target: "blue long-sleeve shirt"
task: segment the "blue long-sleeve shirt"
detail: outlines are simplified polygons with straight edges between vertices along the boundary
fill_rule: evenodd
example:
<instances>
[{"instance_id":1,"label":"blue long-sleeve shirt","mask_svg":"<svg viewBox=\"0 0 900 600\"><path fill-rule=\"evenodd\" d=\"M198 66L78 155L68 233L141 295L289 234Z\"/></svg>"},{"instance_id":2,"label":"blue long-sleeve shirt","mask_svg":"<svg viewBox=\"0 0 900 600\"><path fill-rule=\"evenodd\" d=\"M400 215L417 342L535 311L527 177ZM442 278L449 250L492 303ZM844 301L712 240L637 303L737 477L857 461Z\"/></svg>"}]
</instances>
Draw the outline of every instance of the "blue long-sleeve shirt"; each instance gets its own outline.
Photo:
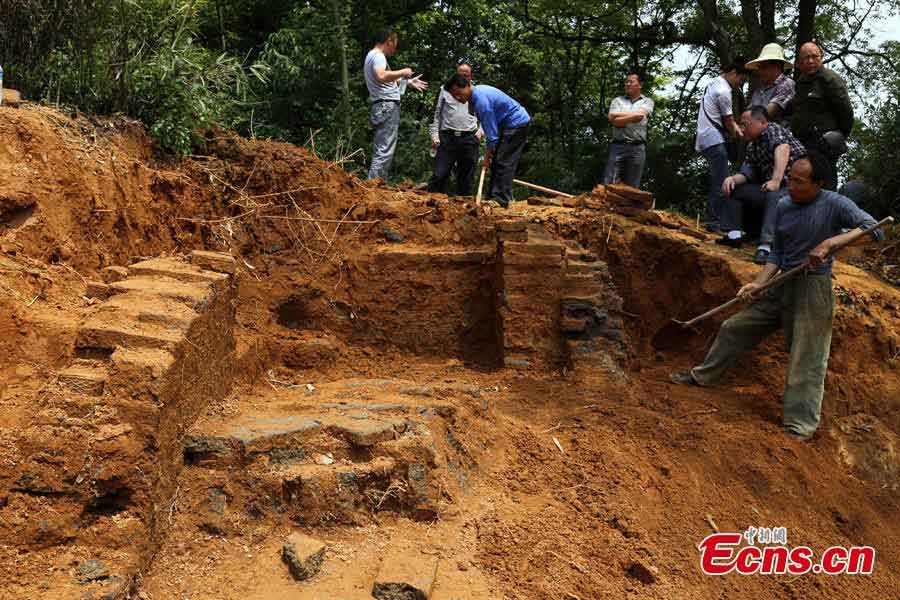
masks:
<instances>
[{"instance_id":1,"label":"blue long-sleeve shirt","mask_svg":"<svg viewBox=\"0 0 900 600\"><path fill-rule=\"evenodd\" d=\"M485 134L488 148L495 148L498 144L501 130L519 128L529 124L531 119L527 111L516 101L503 92L491 86L485 85L478 85L473 87L470 103L473 107Z\"/></svg>"},{"instance_id":2,"label":"blue long-sleeve shirt","mask_svg":"<svg viewBox=\"0 0 900 600\"><path fill-rule=\"evenodd\" d=\"M780 199L777 207L775 236L768 262L776 264L783 272L799 265L808 258L809 252L825 240L841 233L841 229L852 229L857 228L868 229L876 224L875 219L849 199L833 191L822 190L814 200L806 204L798 204L788 195ZM831 274L833 257L820 266L810 269L810 273L820 275ZM880 229L872 233L878 241L884 239L884 233Z\"/></svg>"}]
</instances>

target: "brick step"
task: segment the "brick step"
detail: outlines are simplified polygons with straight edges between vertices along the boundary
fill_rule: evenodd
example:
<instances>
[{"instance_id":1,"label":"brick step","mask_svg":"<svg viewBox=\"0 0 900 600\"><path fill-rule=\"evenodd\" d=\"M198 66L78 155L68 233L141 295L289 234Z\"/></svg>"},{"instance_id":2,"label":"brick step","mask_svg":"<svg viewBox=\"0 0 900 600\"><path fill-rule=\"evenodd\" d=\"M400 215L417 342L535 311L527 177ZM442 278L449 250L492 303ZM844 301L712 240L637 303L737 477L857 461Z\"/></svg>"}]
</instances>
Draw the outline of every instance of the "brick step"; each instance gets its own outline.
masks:
<instances>
[{"instance_id":1,"label":"brick step","mask_svg":"<svg viewBox=\"0 0 900 600\"><path fill-rule=\"evenodd\" d=\"M200 517L200 527L209 530L227 530L227 524L223 524L222 502L227 503L228 511L238 519L287 518L295 522L311 524L330 522L362 524L370 521L373 513L389 510L425 520L434 518L440 494L433 472L439 468L432 449L417 441L399 440L383 443L378 454L354 459L338 452L328 454L329 464L317 464L325 455L316 453L308 459L292 456L285 460L260 461L242 468L223 469L199 463L186 470L183 475L195 492L209 499L192 508Z\"/></svg>"},{"instance_id":2,"label":"brick step","mask_svg":"<svg viewBox=\"0 0 900 600\"><path fill-rule=\"evenodd\" d=\"M164 324L137 320L134 316L111 311L111 313L98 313L88 318L79 330L76 340L76 348L96 348L114 350L119 347L132 348L152 348L170 350L175 348L184 338L186 328L173 328Z\"/></svg>"},{"instance_id":3,"label":"brick step","mask_svg":"<svg viewBox=\"0 0 900 600\"><path fill-rule=\"evenodd\" d=\"M227 274L205 269L195 264L189 263L182 259L170 257L159 257L136 263L128 267L131 277L167 277L181 282L192 283L206 283L219 284L225 282L230 278Z\"/></svg>"},{"instance_id":4,"label":"brick step","mask_svg":"<svg viewBox=\"0 0 900 600\"><path fill-rule=\"evenodd\" d=\"M322 413L296 414L238 420L217 433L193 431L184 440L184 459L186 464L215 469L243 467L256 462L271 465L314 463L320 457L330 457L333 461L350 460L394 453L411 439L424 448L430 446L430 432L423 423L398 416L369 414L369 408L342 414L336 410Z\"/></svg>"},{"instance_id":5,"label":"brick step","mask_svg":"<svg viewBox=\"0 0 900 600\"><path fill-rule=\"evenodd\" d=\"M109 288L110 294L118 294L130 292L135 292L172 299L185 304L195 309L202 309L209 303L214 292L213 285L209 283L188 283L167 277L152 277L145 276L131 278L110 284Z\"/></svg>"},{"instance_id":6,"label":"brick step","mask_svg":"<svg viewBox=\"0 0 900 600\"><path fill-rule=\"evenodd\" d=\"M182 329L186 331L192 321L197 318L198 313L189 306L175 299L137 292L130 292L113 296L102 305L95 314L106 314L112 319L119 315L130 317L137 321L149 323L159 323L175 329Z\"/></svg>"},{"instance_id":7,"label":"brick step","mask_svg":"<svg viewBox=\"0 0 900 600\"><path fill-rule=\"evenodd\" d=\"M69 391L90 396L99 396L103 394L108 377L108 370L96 361L88 361L76 360L70 366L63 369L58 373L57 382Z\"/></svg>"}]
</instances>

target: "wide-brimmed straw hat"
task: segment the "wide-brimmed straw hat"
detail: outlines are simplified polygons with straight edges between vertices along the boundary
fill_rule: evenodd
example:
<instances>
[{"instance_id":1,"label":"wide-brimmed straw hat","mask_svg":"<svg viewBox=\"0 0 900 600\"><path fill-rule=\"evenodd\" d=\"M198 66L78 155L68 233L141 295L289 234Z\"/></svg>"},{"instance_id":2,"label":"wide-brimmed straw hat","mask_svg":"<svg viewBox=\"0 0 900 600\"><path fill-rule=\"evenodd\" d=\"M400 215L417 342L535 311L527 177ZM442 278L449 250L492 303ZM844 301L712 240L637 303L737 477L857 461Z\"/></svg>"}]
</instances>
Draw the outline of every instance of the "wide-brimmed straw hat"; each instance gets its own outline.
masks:
<instances>
[{"instance_id":1,"label":"wide-brimmed straw hat","mask_svg":"<svg viewBox=\"0 0 900 600\"><path fill-rule=\"evenodd\" d=\"M786 68L793 68L793 63L785 59L784 54L784 50L778 43L771 43L764 46L761 51L759 57L749 62L745 65L747 69L754 70L758 68L759 63L773 61L782 62Z\"/></svg>"}]
</instances>

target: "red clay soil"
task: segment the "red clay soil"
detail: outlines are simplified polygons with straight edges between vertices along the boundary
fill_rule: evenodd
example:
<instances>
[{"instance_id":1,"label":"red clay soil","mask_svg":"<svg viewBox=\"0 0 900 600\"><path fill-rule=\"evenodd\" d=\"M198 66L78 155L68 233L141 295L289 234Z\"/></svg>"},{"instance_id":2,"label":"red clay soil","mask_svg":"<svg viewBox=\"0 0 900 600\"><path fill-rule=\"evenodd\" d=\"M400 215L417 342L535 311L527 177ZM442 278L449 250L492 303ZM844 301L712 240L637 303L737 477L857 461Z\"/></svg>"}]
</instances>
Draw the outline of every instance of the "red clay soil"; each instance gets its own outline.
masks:
<instances>
[{"instance_id":1,"label":"red clay soil","mask_svg":"<svg viewBox=\"0 0 900 600\"><path fill-rule=\"evenodd\" d=\"M609 369L505 368L496 323L496 219L463 200L361 181L299 147L211 132L194 157L176 163L157 155L136 123L70 117L48 108L0 109L0 450L0 598L126 597L160 599L367 598L386 568L413 558L419 572L438 569L431 598L589 599L610 598L900 598L897 435L900 431L900 290L852 265L835 267L837 310L822 427L810 443L796 442L781 433L779 404L786 356L780 334L765 343L717 389L672 386L667 374L700 361L720 320L667 351L656 350L650 341L671 317L689 317L729 298L755 271L748 254L716 248L679 218L650 211L628 212L517 204L501 217L539 224L553 237L578 242L608 266L621 307L626 356ZM110 276L103 268L200 249L224 252L236 258L234 317L219 321L236 343L218 393L190 399L182 419L154 449L136 434L110 435L111 428L130 426L126 413L107 410L145 392L141 380L84 404L58 383L58 374L72 359L80 330L108 301L86 297L87 282ZM878 550L874 576L703 576L697 543L713 531L742 532L748 527L787 527L789 546L871 545ZM226 436L244 426L297 416L319 419L323 431L303 442L309 455L286 454L276 435L262 458L244 457L227 467L203 462L191 440ZM282 509L285 475L322 467L333 464L370 474L372 486L351 497L340 484L315 505ZM294 582L280 556L283 540L299 529L328 543L322 572L308 583ZM151 450L176 458L184 446L184 465L171 466L163 507L141 497L137 468L152 461ZM79 477L87 464L86 447L135 490L133 497L108 495L98 504ZM353 422L382 422L381 410L404 423L378 444L359 446ZM111 573L81 584L83 566L98 559ZM419 491L411 465L429 463ZM27 439L51 440L49 447L35 448ZM381 481L375 466L394 469ZM190 337L178 352L192 353Z\"/></svg>"}]
</instances>

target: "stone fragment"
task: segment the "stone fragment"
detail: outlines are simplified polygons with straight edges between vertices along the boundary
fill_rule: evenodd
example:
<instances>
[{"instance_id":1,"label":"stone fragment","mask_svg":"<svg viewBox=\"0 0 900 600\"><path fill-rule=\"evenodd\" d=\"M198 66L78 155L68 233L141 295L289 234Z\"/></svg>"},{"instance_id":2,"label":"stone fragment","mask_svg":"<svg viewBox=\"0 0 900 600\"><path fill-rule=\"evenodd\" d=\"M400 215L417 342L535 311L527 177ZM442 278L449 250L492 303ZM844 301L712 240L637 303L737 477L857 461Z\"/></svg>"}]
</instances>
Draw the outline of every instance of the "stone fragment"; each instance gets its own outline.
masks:
<instances>
[{"instance_id":1,"label":"stone fragment","mask_svg":"<svg viewBox=\"0 0 900 600\"><path fill-rule=\"evenodd\" d=\"M287 565L292 575L297 581L304 581L310 579L318 573L325 558L326 545L321 541L301 533L297 532L291 534L285 542L282 549L282 559Z\"/></svg>"},{"instance_id":2,"label":"stone fragment","mask_svg":"<svg viewBox=\"0 0 900 600\"><path fill-rule=\"evenodd\" d=\"M76 579L81 583L86 583L97 580L106 579L110 576L110 569L103 563L95 559L91 559L80 563L76 570Z\"/></svg>"}]
</instances>

